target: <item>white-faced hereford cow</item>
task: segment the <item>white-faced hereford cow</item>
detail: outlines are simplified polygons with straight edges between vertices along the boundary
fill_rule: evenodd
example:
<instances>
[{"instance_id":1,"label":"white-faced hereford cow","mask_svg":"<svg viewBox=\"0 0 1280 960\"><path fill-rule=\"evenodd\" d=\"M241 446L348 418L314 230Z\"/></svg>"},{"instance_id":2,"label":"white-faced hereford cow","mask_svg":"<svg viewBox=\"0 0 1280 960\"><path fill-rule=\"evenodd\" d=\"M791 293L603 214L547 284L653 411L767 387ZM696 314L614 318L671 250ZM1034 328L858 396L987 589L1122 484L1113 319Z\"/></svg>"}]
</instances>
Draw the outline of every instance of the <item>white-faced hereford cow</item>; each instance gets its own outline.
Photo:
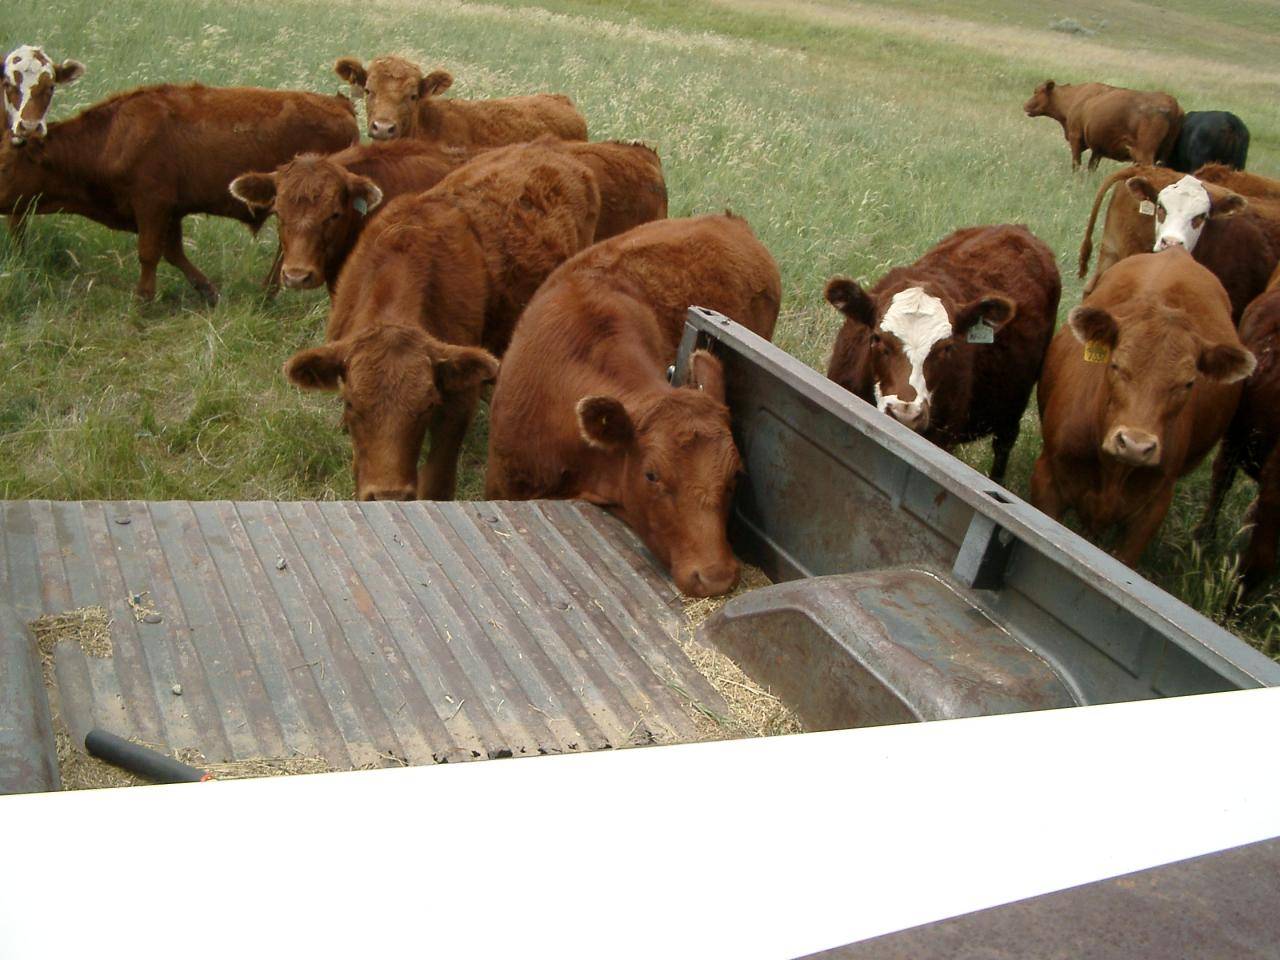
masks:
<instances>
[{"instance_id":1,"label":"white-faced hereford cow","mask_svg":"<svg viewBox=\"0 0 1280 960\"><path fill-rule=\"evenodd\" d=\"M730 429L723 371L715 357L702 350L692 354L689 384L673 387L665 373L676 357L688 305L702 305L726 314L767 339L773 334L782 288L777 264L742 219L728 214L652 222L589 248L560 267L539 290L518 324L492 399L486 496L493 499L576 498L605 506L621 517L672 572L679 589L692 596L714 596L732 589L740 569L726 538L726 523L740 462Z\"/></svg>"},{"instance_id":2,"label":"white-faced hereford cow","mask_svg":"<svg viewBox=\"0 0 1280 960\"><path fill-rule=\"evenodd\" d=\"M351 436L356 494L361 500L452 499L455 490L457 457L484 383L493 380L517 317L540 284L560 264L591 241L599 213L599 192L590 169L563 153L534 143L497 150L454 171L432 190L395 199L363 231L340 276L323 346L299 352L285 364L285 375L299 387L342 391L344 426ZM424 438L429 431L432 443L419 478L418 462Z\"/></svg>"},{"instance_id":3,"label":"white-faced hereford cow","mask_svg":"<svg viewBox=\"0 0 1280 960\"><path fill-rule=\"evenodd\" d=\"M847 318L836 339L827 374L829 378L945 449L993 434L993 478L1001 481L1053 330L1061 291L1060 278L1051 250L1022 226L1002 225L967 228L953 233L913 264L891 270L867 294L855 281L839 276L827 282L826 297Z\"/></svg>"},{"instance_id":4,"label":"white-faced hereford cow","mask_svg":"<svg viewBox=\"0 0 1280 960\"><path fill-rule=\"evenodd\" d=\"M8 54L0 65L0 87L5 105L6 127L11 143L16 146L44 137L47 131L47 117L55 87L72 83L85 73L85 66L77 61L68 59L59 64L54 63L39 46L23 45Z\"/></svg>"},{"instance_id":5,"label":"white-faced hereford cow","mask_svg":"<svg viewBox=\"0 0 1280 960\"><path fill-rule=\"evenodd\" d=\"M301 151L338 151L359 138L352 105L345 97L260 89L167 85L141 88L108 98L69 120L52 124L45 140L22 147L0 144L0 213L74 213L113 228L137 233L141 273L135 293L147 301L155 295L157 264L162 255L212 304L217 292L201 271L187 259L182 242L182 219L189 214L201 213L234 218L257 229L267 214L250 210L227 191L230 181L246 171L272 169Z\"/></svg>"},{"instance_id":6,"label":"white-faced hereford cow","mask_svg":"<svg viewBox=\"0 0 1280 960\"><path fill-rule=\"evenodd\" d=\"M1089 535L1098 539L1114 526L1121 530L1114 555L1129 566L1136 564L1169 509L1176 480L1193 469L1224 434L1237 406L1242 380L1254 370L1255 357L1244 348L1232 324L1227 296L1218 280L1180 247L1129 257L1111 268L1055 337L1045 362L1038 394L1044 445L1031 479L1031 503L1055 520L1075 509Z\"/></svg>"},{"instance_id":7,"label":"white-faced hereford cow","mask_svg":"<svg viewBox=\"0 0 1280 960\"><path fill-rule=\"evenodd\" d=\"M569 140L587 140L587 123L568 97L558 94L541 94L489 100L444 99L440 96L454 84L452 75L440 69L425 75L418 66L396 55L374 58L367 66L354 57L342 57L334 65L335 74L351 85L354 95L365 98L369 136L376 140L417 137L452 145L471 147L495 146L530 141L546 133Z\"/></svg>"}]
</instances>

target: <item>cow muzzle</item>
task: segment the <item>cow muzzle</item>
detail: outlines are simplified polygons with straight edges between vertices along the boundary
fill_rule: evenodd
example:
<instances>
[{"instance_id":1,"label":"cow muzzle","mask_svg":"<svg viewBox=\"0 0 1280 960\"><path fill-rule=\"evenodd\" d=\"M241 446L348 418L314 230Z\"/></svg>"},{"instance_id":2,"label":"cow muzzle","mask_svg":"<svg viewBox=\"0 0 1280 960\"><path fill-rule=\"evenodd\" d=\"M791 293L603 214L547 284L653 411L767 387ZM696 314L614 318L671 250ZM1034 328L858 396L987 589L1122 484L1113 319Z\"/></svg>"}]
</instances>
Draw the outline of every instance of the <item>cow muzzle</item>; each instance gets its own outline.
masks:
<instances>
[{"instance_id":1,"label":"cow muzzle","mask_svg":"<svg viewBox=\"0 0 1280 960\"><path fill-rule=\"evenodd\" d=\"M391 122L375 120L370 120L368 126L370 138L376 140L390 140L396 138L400 129L398 123L391 121Z\"/></svg>"},{"instance_id":2,"label":"cow muzzle","mask_svg":"<svg viewBox=\"0 0 1280 960\"><path fill-rule=\"evenodd\" d=\"M1162 452L1159 438L1145 431L1122 427L1116 427L1107 437L1103 445L1104 450L1112 456L1133 466L1152 467L1159 465Z\"/></svg>"},{"instance_id":3,"label":"cow muzzle","mask_svg":"<svg viewBox=\"0 0 1280 960\"><path fill-rule=\"evenodd\" d=\"M358 491L358 499L365 502L380 501L408 501L416 499L416 487L412 485L406 486L396 485L388 486L372 486Z\"/></svg>"},{"instance_id":4,"label":"cow muzzle","mask_svg":"<svg viewBox=\"0 0 1280 960\"><path fill-rule=\"evenodd\" d=\"M298 290L316 288L323 282L315 269L307 268L298 269L285 267L281 272L281 280L284 286L290 289Z\"/></svg>"},{"instance_id":5,"label":"cow muzzle","mask_svg":"<svg viewBox=\"0 0 1280 960\"><path fill-rule=\"evenodd\" d=\"M1157 252L1173 248L1184 248L1185 250L1186 245L1183 239L1172 235L1165 235L1158 239L1156 248Z\"/></svg>"},{"instance_id":6,"label":"cow muzzle","mask_svg":"<svg viewBox=\"0 0 1280 960\"><path fill-rule=\"evenodd\" d=\"M918 432L927 429L929 422L929 404L918 401L905 402L891 399L885 402L885 412L908 428Z\"/></svg>"},{"instance_id":7,"label":"cow muzzle","mask_svg":"<svg viewBox=\"0 0 1280 960\"><path fill-rule=\"evenodd\" d=\"M688 596L697 597L715 597L729 592L737 584L742 566L731 554L728 559L709 563L695 564L687 568L673 571L674 577L680 590Z\"/></svg>"}]
</instances>

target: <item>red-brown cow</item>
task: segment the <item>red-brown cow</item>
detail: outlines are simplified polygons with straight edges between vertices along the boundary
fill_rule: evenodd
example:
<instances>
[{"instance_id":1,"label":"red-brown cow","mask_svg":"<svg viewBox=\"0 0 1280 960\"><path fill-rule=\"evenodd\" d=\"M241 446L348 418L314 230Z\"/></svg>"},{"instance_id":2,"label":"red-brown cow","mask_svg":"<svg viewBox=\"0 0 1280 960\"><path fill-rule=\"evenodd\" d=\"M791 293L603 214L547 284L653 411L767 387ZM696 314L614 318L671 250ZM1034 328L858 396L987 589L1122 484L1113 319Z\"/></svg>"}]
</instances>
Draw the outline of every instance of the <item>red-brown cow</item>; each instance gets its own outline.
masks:
<instances>
[{"instance_id":1,"label":"red-brown cow","mask_svg":"<svg viewBox=\"0 0 1280 960\"><path fill-rule=\"evenodd\" d=\"M546 133L569 140L587 140L587 123L568 97L556 93L486 100L443 99L439 97L453 84L453 76L439 69L424 76L419 66L394 55L371 60L367 68L356 58L344 57L335 62L335 74L351 85L354 95L365 97L369 137L377 140L415 137L460 146L473 147L496 146L532 140Z\"/></svg>"},{"instance_id":2,"label":"red-brown cow","mask_svg":"<svg viewBox=\"0 0 1280 960\"><path fill-rule=\"evenodd\" d=\"M60 64L54 64L39 46L23 45L10 52L0 64L0 99L4 100L7 128L11 145L20 146L26 142L43 138L47 131L47 117L55 87L72 83L85 73L84 65L74 60L66 60Z\"/></svg>"},{"instance_id":3,"label":"red-brown cow","mask_svg":"<svg viewBox=\"0 0 1280 960\"><path fill-rule=\"evenodd\" d=\"M545 278L559 265L591 241L599 213L599 193L592 171L563 153L534 143L494 151L453 172L429 192L397 198L364 230L341 273L324 345L298 353L285 364L285 376L301 387L342 391L345 427L352 437L356 494L359 499L452 499L455 490L457 457L484 383L493 379L517 316ZM420 479L416 471L423 440L429 430L432 442Z\"/></svg>"},{"instance_id":4,"label":"red-brown cow","mask_svg":"<svg viewBox=\"0 0 1280 960\"><path fill-rule=\"evenodd\" d=\"M332 295L340 269L375 206L398 195L430 189L450 171L473 155L470 151L413 140L395 140L354 147L330 157L302 156L268 174L245 174L231 184L232 193L252 206L276 211L284 259L282 277L287 287L302 289L327 284ZM545 138L536 142L579 159L595 173L601 194L601 211L594 239L605 239L639 224L667 216L667 196L661 163L656 153L644 145L618 142L590 143Z\"/></svg>"},{"instance_id":5,"label":"red-brown cow","mask_svg":"<svg viewBox=\"0 0 1280 960\"><path fill-rule=\"evenodd\" d=\"M733 441L721 367L712 354L696 350L690 362L690 383L679 388L667 382L666 370L675 360L688 305L697 304L722 312L769 339L779 311L781 288L778 266L744 220L729 214L653 222L594 246L570 260L550 277L521 317L492 399L486 496L492 499L579 498L608 507L632 527L659 560L669 567L679 588L691 596L714 596L730 590L738 579L739 566L726 539L726 522L740 461Z\"/></svg>"},{"instance_id":6,"label":"red-brown cow","mask_svg":"<svg viewBox=\"0 0 1280 960\"><path fill-rule=\"evenodd\" d=\"M1053 331L1061 290L1060 277L1051 250L1022 226L1003 225L963 229L950 235L912 265L891 270L867 294L852 280L838 276L827 283L826 299L848 317L836 339L827 377L943 448L993 435L993 479L1001 481Z\"/></svg>"},{"instance_id":7,"label":"red-brown cow","mask_svg":"<svg viewBox=\"0 0 1280 960\"><path fill-rule=\"evenodd\" d=\"M179 269L210 304L216 302L217 291L203 273L187 259L182 243L182 218L198 212L229 217L259 228L266 214L251 211L227 192L230 181L243 172L273 168L301 151L335 151L359 137L353 107L345 97L257 89L167 85L142 88L108 98L69 120L53 124L45 140L22 147L0 146L0 213L75 213L114 229L137 232L141 273L135 293L145 301L155 297L157 264L161 256Z\"/></svg>"},{"instance_id":8,"label":"red-brown cow","mask_svg":"<svg viewBox=\"0 0 1280 960\"><path fill-rule=\"evenodd\" d=\"M1090 535L1097 538L1114 525L1122 529L1114 554L1129 566L1136 564L1168 512L1176 479L1193 469L1223 435L1234 414L1244 378L1254 370L1255 358L1243 347L1231 322L1227 296L1218 280L1180 248L1129 257L1111 268L1085 302L1070 313L1067 326L1057 334L1047 355L1038 394L1044 445L1031 479L1031 502L1055 520L1074 508Z\"/></svg>"},{"instance_id":9,"label":"red-brown cow","mask_svg":"<svg viewBox=\"0 0 1280 960\"><path fill-rule=\"evenodd\" d=\"M1151 165L1167 157L1176 142L1183 115L1177 101L1167 94L1119 88L1099 83L1058 85L1051 79L1037 86L1032 96L1024 105L1024 112L1031 117L1048 116L1059 122L1072 153L1072 169L1079 169L1083 150L1091 150L1089 169L1094 171L1103 157Z\"/></svg>"},{"instance_id":10,"label":"red-brown cow","mask_svg":"<svg viewBox=\"0 0 1280 960\"><path fill-rule=\"evenodd\" d=\"M1212 534L1223 499L1231 486L1237 470L1241 468L1258 483L1258 497L1253 509L1254 528L1240 566L1245 593L1253 590L1274 571L1280 532L1280 435L1280 284L1257 299L1246 311L1240 325L1240 339L1257 359L1257 368L1244 385L1239 405L1214 464L1209 504L1196 535Z\"/></svg>"},{"instance_id":11,"label":"red-brown cow","mask_svg":"<svg viewBox=\"0 0 1280 960\"><path fill-rule=\"evenodd\" d=\"M470 156L469 152L418 141L400 140L353 146L330 156L304 154L268 173L246 173L231 182L230 192L254 210L276 213L282 256L281 280L290 289L307 289L326 284L332 296L341 268L374 210L382 203L404 194L417 193L430 189Z\"/></svg>"},{"instance_id":12,"label":"red-brown cow","mask_svg":"<svg viewBox=\"0 0 1280 960\"><path fill-rule=\"evenodd\" d=\"M1127 189L1115 192L1107 212L1096 272L1084 289L1088 296L1105 270L1124 257L1173 245L1184 245L1200 263L1210 269L1224 286L1231 301L1233 318L1238 322L1248 304L1260 294L1280 259L1280 200L1264 197L1244 197L1228 186L1156 167L1136 167L1123 170L1104 181L1095 202L1080 253L1080 277L1087 271L1093 226L1103 197L1122 179ZM1214 164L1204 172L1237 185L1263 179Z\"/></svg>"}]
</instances>

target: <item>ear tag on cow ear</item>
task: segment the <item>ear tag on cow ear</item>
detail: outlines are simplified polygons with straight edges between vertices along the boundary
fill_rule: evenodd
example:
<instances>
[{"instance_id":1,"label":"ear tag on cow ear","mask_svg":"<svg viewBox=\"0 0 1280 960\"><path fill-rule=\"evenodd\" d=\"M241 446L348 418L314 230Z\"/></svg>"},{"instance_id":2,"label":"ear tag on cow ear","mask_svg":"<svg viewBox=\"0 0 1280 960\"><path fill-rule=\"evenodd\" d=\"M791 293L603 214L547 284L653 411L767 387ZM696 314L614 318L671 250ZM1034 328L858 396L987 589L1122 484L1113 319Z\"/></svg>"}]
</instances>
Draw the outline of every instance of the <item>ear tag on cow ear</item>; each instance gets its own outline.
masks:
<instances>
[{"instance_id":1,"label":"ear tag on cow ear","mask_svg":"<svg viewBox=\"0 0 1280 960\"><path fill-rule=\"evenodd\" d=\"M976 323L968 330L966 337L966 342L973 344L993 344L995 330L984 320Z\"/></svg>"},{"instance_id":2,"label":"ear tag on cow ear","mask_svg":"<svg viewBox=\"0 0 1280 960\"><path fill-rule=\"evenodd\" d=\"M1085 343L1084 352L1084 361L1091 363L1103 363L1107 361L1109 357L1110 349L1106 343L1094 340L1090 340Z\"/></svg>"},{"instance_id":3,"label":"ear tag on cow ear","mask_svg":"<svg viewBox=\"0 0 1280 960\"><path fill-rule=\"evenodd\" d=\"M1141 200L1138 206L1139 214L1146 216L1154 216L1155 212L1155 204L1149 200Z\"/></svg>"},{"instance_id":4,"label":"ear tag on cow ear","mask_svg":"<svg viewBox=\"0 0 1280 960\"><path fill-rule=\"evenodd\" d=\"M353 207L362 217L368 213L368 205L366 200L362 197L356 197L353 202Z\"/></svg>"}]
</instances>

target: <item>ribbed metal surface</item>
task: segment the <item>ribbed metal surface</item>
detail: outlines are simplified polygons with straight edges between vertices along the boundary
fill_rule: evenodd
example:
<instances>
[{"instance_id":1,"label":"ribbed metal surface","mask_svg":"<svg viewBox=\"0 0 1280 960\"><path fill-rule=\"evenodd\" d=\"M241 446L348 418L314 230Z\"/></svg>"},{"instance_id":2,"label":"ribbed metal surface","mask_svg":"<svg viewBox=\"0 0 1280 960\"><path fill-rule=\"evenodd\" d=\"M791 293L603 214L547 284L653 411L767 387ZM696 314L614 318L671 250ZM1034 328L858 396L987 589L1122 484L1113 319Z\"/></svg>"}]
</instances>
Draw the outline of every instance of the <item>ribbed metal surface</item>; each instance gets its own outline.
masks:
<instances>
[{"instance_id":1,"label":"ribbed metal surface","mask_svg":"<svg viewBox=\"0 0 1280 960\"><path fill-rule=\"evenodd\" d=\"M596 507L568 502L482 503L0 502L0 597L25 619L98 603L112 618L113 657L86 657L75 645L60 644L55 658L62 714L74 734L92 724L172 748L196 747L210 760L321 755L337 770L403 760L413 764L583 750L695 739L693 712L677 687L719 712L726 706L674 642L683 617L673 584L625 527ZM161 619L140 623L128 598L146 591Z\"/></svg>"}]
</instances>

